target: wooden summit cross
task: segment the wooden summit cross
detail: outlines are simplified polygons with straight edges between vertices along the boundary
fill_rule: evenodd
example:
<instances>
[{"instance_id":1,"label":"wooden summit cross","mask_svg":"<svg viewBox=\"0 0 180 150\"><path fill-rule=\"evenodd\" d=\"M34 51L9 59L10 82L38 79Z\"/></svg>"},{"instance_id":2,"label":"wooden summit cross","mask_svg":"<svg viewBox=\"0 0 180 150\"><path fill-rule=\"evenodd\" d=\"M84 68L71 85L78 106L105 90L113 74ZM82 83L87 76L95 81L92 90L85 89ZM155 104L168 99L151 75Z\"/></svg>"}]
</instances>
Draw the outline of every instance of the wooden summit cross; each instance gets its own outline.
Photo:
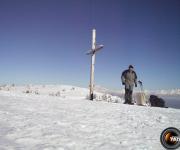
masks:
<instances>
[{"instance_id":1,"label":"wooden summit cross","mask_svg":"<svg viewBox=\"0 0 180 150\"><path fill-rule=\"evenodd\" d=\"M93 100L94 96L93 92L94 90L94 74L95 60L95 53L104 47L103 45L96 45L96 31L94 28L92 31L92 48L87 54L87 55L91 55L91 61L90 76L90 92L89 99L92 100Z\"/></svg>"}]
</instances>

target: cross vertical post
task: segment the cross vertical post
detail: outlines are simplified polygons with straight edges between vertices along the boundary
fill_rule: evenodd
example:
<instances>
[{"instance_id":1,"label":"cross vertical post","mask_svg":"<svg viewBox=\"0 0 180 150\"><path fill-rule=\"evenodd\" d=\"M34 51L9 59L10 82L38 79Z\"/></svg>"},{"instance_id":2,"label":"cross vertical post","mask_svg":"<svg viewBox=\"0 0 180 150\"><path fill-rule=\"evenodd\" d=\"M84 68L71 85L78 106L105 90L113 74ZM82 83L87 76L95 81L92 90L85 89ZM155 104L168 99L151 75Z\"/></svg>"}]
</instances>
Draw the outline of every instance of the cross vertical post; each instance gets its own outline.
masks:
<instances>
[{"instance_id":1,"label":"cross vertical post","mask_svg":"<svg viewBox=\"0 0 180 150\"><path fill-rule=\"evenodd\" d=\"M86 54L91 56L91 61L90 76L90 84L89 86L90 90L89 99L92 100L93 100L94 96L94 78L95 62L95 53L100 50L105 46L103 45L97 45L96 42L96 31L94 28L92 31L92 47Z\"/></svg>"},{"instance_id":2,"label":"cross vertical post","mask_svg":"<svg viewBox=\"0 0 180 150\"><path fill-rule=\"evenodd\" d=\"M94 93L94 74L95 60L95 51L94 51L91 56L91 67L90 71L91 69L90 74L90 100L93 100L94 96L93 91ZM92 31L92 50L95 50L96 46L96 31L94 28Z\"/></svg>"}]
</instances>

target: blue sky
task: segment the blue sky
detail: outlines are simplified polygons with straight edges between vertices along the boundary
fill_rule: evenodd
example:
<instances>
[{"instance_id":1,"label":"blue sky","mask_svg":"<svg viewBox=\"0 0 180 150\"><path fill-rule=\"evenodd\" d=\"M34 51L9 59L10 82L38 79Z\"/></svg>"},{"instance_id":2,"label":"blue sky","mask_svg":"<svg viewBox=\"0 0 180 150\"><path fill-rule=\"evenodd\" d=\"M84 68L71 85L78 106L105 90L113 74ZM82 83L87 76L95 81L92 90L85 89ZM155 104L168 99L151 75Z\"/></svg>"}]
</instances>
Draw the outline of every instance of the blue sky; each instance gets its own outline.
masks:
<instances>
[{"instance_id":1,"label":"blue sky","mask_svg":"<svg viewBox=\"0 0 180 150\"><path fill-rule=\"evenodd\" d=\"M126 69L130 63L134 66L139 79L143 81L146 89L159 89L180 88L180 18L180 0L15 0L0 0L0 84L8 83L23 84L31 83L40 84L71 84L86 87L89 85L90 63L90 57L84 53L91 48L91 30L96 27L97 33L97 43L105 45L104 49L96 55L95 78L95 83L111 89L118 89L123 87L120 79L122 71Z\"/></svg>"}]
</instances>

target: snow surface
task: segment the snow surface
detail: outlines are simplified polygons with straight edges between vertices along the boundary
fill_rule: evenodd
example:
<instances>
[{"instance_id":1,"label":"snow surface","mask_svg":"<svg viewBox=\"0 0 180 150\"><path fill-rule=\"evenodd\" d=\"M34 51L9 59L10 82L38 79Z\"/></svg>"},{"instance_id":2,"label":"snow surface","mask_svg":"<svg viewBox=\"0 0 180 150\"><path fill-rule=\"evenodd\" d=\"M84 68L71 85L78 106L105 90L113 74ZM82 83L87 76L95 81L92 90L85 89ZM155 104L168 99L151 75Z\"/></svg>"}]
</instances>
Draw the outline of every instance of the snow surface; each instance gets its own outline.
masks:
<instances>
[{"instance_id":1,"label":"snow surface","mask_svg":"<svg viewBox=\"0 0 180 150\"><path fill-rule=\"evenodd\" d=\"M164 108L158 108L126 105L122 104L122 99L101 93L96 93L96 101L90 101L86 99L89 89L72 86L46 85L29 85L27 86L2 86L0 92L0 150L79 150L148 150L164 150L160 143L160 135L163 130L168 127L180 128L180 109ZM109 103L109 101L116 102L114 103Z\"/></svg>"}]
</instances>

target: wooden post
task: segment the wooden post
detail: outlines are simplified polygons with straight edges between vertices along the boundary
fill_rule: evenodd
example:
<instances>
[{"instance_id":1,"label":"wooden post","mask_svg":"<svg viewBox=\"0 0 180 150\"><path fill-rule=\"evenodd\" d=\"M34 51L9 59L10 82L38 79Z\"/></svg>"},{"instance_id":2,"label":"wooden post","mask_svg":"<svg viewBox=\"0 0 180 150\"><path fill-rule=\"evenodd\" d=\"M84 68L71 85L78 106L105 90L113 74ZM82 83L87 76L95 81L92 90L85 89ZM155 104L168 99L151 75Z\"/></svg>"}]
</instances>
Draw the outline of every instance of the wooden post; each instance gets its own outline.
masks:
<instances>
[{"instance_id":1,"label":"wooden post","mask_svg":"<svg viewBox=\"0 0 180 150\"><path fill-rule=\"evenodd\" d=\"M91 67L90 71L91 69L90 74L90 100L93 100L94 96L93 91L94 93L94 74L95 60L95 51L94 51L91 56ZM96 46L96 31L94 28L92 31L92 50L95 50Z\"/></svg>"},{"instance_id":2,"label":"wooden post","mask_svg":"<svg viewBox=\"0 0 180 150\"><path fill-rule=\"evenodd\" d=\"M96 31L94 28L92 31L92 47L90 51L85 54L90 55L91 55L91 61L90 76L90 84L89 86L90 90L89 99L92 100L93 100L94 96L93 91L94 93L94 78L95 62L95 53L100 50L105 46L103 45L96 45Z\"/></svg>"}]
</instances>

